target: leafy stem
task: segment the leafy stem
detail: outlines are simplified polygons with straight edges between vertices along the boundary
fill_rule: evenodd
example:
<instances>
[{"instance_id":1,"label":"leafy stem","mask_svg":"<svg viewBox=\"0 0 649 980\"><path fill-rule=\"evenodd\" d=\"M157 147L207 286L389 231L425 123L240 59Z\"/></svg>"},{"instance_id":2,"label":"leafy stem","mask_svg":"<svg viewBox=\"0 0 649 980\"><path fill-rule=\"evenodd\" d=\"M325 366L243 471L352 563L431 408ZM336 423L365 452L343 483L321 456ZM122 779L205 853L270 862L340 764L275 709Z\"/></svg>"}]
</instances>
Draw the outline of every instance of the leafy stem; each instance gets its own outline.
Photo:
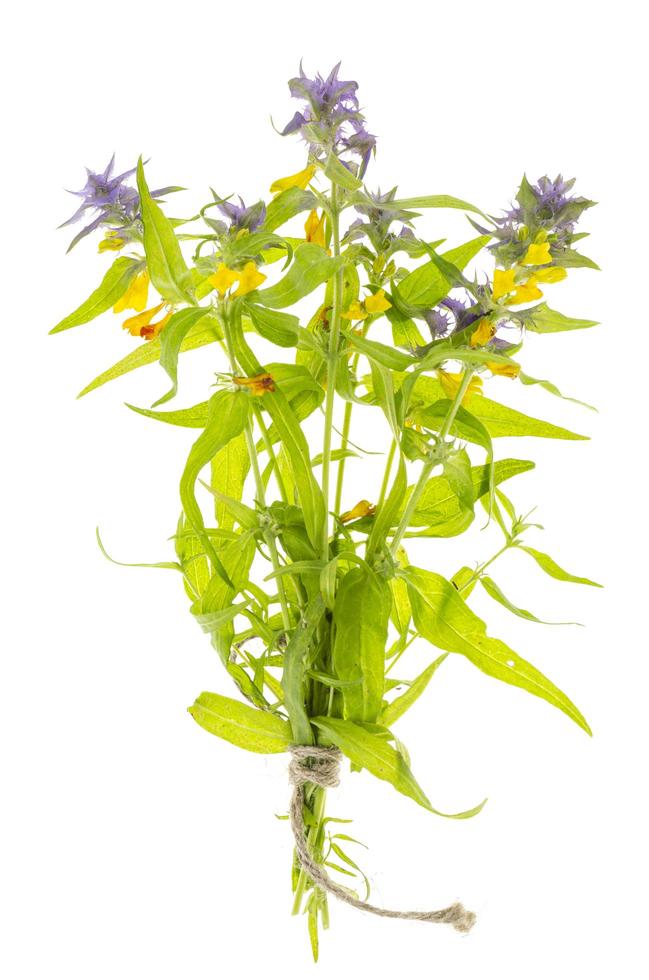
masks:
<instances>
[{"instance_id":1,"label":"leafy stem","mask_svg":"<svg viewBox=\"0 0 649 980\"><path fill-rule=\"evenodd\" d=\"M342 300L342 270L338 268L333 277L333 298L329 329L329 339L327 365L327 387L325 405L325 415L322 462L322 490L325 506L322 546L322 559L326 562L329 556L329 509L330 487L331 452L336 385L336 381ZM332 228L332 244L334 259L340 256L340 237L338 187L333 180L331 186L331 201L330 216Z\"/></svg>"}]
</instances>

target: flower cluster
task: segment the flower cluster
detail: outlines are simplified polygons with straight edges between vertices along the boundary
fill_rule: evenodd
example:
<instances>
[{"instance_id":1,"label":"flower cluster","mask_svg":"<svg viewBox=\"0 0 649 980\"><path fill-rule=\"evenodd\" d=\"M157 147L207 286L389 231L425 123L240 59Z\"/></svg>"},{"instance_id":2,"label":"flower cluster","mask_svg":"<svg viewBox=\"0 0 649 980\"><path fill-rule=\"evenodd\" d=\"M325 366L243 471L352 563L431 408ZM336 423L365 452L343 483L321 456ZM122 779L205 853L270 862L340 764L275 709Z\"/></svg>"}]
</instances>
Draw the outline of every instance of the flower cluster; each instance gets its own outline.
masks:
<instances>
[{"instance_id":1,"label":"flower cluster","mask_svg":"<svg viewBox=\"0 0 649 980\"><path fill-rule=\"evenodd\" d=\"M106 236L99 246L100 251L118 251L131 241L141 241L142 233L139 198L137 190L126 182L137 172L135 167L113 177L115 157L114 153L104 171L96 172L86 168L87 177L85 186L78 191L68 192L83 199L74 214L59 227L65 227L77 222L91 210L99 213L73 238L68 248L68 252L80 241L99 227L105 227L107 231ZM151 196L158 198L181 188L169 186L151 192Z\"/></svg>"},{"instance_id":2,"label":"flower cluster","mask_svg":"<svg viewBox=\"0 0 649 980\"><path fill-rule=\"evenodd\" d=\"M493 218L495 229L486 229L476 225L481 232L491 234L496 240L489 248L495 256L499 264L507 268L517 263L539 265L564 259L576 239L575 226L584 211L595 203L582 197L568 196L576 179L564 180L560 174L553 180L544 175L532 186L524 176L517 194L517 205L504 212L503 217ZM540 262L533 261L534 246L540 246L539 254L545 259Z\"/></svg>"},{"instance_id":3,"label":"flower cluster","mask_svg":"<svg viewBox=\"0 0 649 980\"><path fill-rule=\"evenodd\" d=\"M355 167L360 177L364 175L376 145L376 137L368 132L356 93L359 85L354 81L338 79L339 62L324 79L319 73L312 80L306 76L300 64L300 75L288 81L291 95L305 104L282 130L282 135L299 133L309 146L310 153L315 157L325 156L332 151L338 154L347 151L361 160L358 164L347 164L350 168Z\"/></svg>"}]
</instances>

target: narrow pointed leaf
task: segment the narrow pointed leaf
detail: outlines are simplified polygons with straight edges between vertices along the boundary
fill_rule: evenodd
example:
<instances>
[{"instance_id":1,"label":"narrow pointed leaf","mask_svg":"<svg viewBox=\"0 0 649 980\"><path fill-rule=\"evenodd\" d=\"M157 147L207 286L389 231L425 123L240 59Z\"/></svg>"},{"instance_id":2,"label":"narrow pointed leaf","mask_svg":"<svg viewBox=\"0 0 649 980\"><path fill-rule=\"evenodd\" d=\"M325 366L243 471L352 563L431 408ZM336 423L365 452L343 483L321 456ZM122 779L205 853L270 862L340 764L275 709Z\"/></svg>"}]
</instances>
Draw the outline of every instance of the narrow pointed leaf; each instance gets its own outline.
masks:
<instances>
[{"instance_id":1,"label":"narrow pointed leaf","mask_svg":"<svg viewBox=\"0 0 649 980\"><path fill-rule=\"evenodd\" d=\"M142 261L123 256L117 258L105 275L99 287L71 314L59 322L49 333L54 334L88 322L110 309L124 294L135 277L143 268Z\"/></svg>"},{"instance_id":2,"label":"narrow pointed leaf","mask_svg":"<svg viewBox=\"0 0 649 980\"><path fill-rule=\"evenodd\" d=\"M152 198L145 177L141 157L137 169L137 181L144 232L143 242L151 281L164 300L171 303L184 303L193 301L191 293L191 276L184 259L172 225L159 206Z\"/></svg>"},{"instance_id":3,"label":"narrow pointed leaf","mask_svg":"<svg viewBox=\"0 0 649 980\"><path fill-rule=\"evenodd\" d=\"M554 578L561 581L587 585L599 588L604 586L588 578L574 575L564 570L548 555L526 545L519 545L520 550L524 551L531 556L545 573Z\"/></svg>"},{"instance_id":4,"label":"narrow pointed leaf","mask_svg":"<svg viewBox=\"0 0 649 980\"><path fill-rule=\"evenodd\" d=\"M207 731L241 748L258 753L279 753L287 751L291 734L289 724L277 716L218 694L203 692L188 710L196 722Z\"/></svg>"}]
</instances>

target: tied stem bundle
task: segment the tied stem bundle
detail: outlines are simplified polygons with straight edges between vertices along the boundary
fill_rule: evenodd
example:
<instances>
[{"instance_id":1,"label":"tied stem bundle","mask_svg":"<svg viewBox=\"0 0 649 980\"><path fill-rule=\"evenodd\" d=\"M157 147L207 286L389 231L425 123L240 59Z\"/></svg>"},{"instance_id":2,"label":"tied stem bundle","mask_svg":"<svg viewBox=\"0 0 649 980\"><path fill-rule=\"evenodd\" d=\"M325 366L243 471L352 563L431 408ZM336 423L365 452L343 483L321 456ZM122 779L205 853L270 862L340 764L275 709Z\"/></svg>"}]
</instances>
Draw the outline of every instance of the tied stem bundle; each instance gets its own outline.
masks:
<instances>
[{"instance_id":1,"label":"tied stem bundle","mask_svg":"<svg viewBox=\"0 0 649 980\"><path fill-rule=\"evenodd\" d=\"M460 933L468 933L476 922L476 915L457 902L443 909L432 911L399 911L376 906L360 899L332 879L312 855L306 836L303 814L304 804L304 786L309 783L328 789L338 786L340 781L340 762L342 755L339 749L329 747L292 745L290 749L289 779L293 788L289 812L291 826L300 863L310 876L315 885L354 908L385 918L448 924Z\"/></svg>"}]
</instances>

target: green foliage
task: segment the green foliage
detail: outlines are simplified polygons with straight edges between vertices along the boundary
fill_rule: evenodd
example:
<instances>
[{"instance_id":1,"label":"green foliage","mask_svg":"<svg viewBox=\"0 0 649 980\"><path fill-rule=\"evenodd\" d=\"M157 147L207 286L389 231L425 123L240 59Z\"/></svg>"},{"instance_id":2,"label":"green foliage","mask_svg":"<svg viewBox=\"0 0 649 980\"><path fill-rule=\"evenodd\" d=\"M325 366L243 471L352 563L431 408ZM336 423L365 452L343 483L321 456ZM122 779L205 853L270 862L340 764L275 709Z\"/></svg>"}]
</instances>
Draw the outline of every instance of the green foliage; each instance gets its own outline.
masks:
<instances>
[{"instance_id":1,"label":"green foliage","mask_svg":"<svg viewBox=\"0 0 649 980\"><path fill-rule=\"evenodd\" d=\"M127 257L118 257L105 275L99 287L71 314L59 322L50 332L54 334L91 321L112 307L124 294L135 277L143 268L143 262Z\"/></svg>"},{"instance_id":2,"label":"green foliage","mask_svg":"<svg viewBox=\"0 0 649 980\"><path fill-rule=\"evenodd\" d=\"M596 321L568 317L546 304L527 305L513 292L536 276L545 293L569 269L596 265L571 246L583 236L570 230L591 201L557 192L556 229L538 201L543 191L523 178L517 198L521 219L498 225L476 206L450 195L372 195L365 184L372 140L362 165L337 142L323 144L318 126L304 123L310 145L309 168L279 182L286 190L249 208L215 194L192 218L169 218L159 192L150 193L141 159L138 164L136 210L96 207L107 235L99 249L125 248L88 299L53 328L53 334L89 322L112 308L127 293L135 311L150 305L141 322L146 340L84 387L81 396L158 360L171 385L152 407L127 406L147 419L197 430L180 476L180 512L170 560L150 565L179 572L195 623L210 639L220 668L239 693L239 700L204 692L189 710L199 726L233 744L257 753L285 753L291 744L337 746L356 770L364 769L432 813L464 819L478 813L484 804L456 814L441 814L413 776L408 752L390 728L421 699L448 655L460 654L486 674L549 702L589 733L587 721L569 698L536 668L495 637L468 604L481 592L520 619L544 622L509 598L510 585L491 567L505 551L523 552L554 580L600 587L593 580L567 572L553 558L526 543L541 527L520 514L501 486L535 467L527 458L495 458L500 437L579 441L587 437L489 397L523 398L531 385L565 399L555 383L526 374L517 359L528 331L540 334L582 330ZM504 535L504 545L491 557L473 566L464 554L452 579L412 565L406 551L412 539L457 537L474 524L477 503L488 512L491 532ZM322 788L309 782L304 789L304 818L314 859L339 875L366 878L342 845L353 838L329 831ZM420 210L462 210L481 235L441 253L445 237L421 237L415 229ZM177 393L180 354L208 346L209 386L182 409L160 410ZM319 925L328 923L327 897L294 861L295 910L306 911L312 948L317 958ZM439 652L423 670L410 659L411 649L427 641ZM369 457L385 457L382 476L363 470ZM360 478L353 498L346 478L351 468ZM158 297L149 304L145 291L145 270ZM294 218L298 226L285 238L276 232ZM422 551L437 562L434 540ZM464 271L477 258L476 273Z\"/></svg>"}]
</instances>

